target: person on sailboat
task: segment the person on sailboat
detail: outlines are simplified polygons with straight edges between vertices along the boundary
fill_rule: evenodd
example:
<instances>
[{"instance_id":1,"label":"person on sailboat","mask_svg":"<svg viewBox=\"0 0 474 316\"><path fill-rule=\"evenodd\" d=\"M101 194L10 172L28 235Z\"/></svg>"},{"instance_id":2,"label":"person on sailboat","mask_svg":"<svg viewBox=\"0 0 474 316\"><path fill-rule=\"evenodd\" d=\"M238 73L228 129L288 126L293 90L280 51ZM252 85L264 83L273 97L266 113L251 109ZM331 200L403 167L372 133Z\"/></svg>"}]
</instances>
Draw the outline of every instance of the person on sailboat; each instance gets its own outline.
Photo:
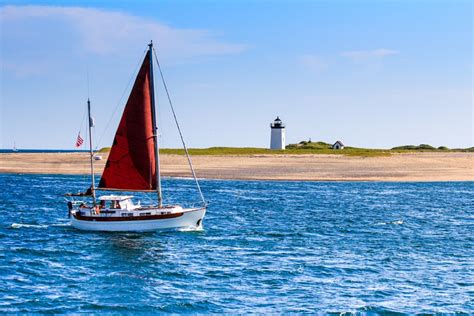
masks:
<instances>
[{"instance_id":1,"label":"person on sailboat","mask_svg":"<svg viewBox=\"0 0 474 316\"><path fill-rule=\"evenodd\" d=\"M93 194L93 190L94 190L92 186L91 186L85 191L87 192L70 193L66 193L65 196L92 196Z\"/></svg>"}]
</instances>

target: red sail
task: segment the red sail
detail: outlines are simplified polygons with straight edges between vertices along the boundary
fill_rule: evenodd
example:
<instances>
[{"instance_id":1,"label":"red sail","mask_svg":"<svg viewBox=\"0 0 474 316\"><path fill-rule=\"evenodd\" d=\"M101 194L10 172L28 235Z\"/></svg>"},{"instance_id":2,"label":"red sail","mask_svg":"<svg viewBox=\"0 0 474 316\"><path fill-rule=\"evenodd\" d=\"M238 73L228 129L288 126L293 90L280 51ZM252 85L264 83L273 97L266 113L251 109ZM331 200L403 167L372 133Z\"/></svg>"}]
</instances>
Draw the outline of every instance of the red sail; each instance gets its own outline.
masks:
<instances>
[{"instance_id":1,"label":"red sail","mask_svg":"<svg viewBox=\"0 0 474 316\"><path fill-rule=\"evenodd\" d=\"M149 54L147 54L141 67L126 105L114 139L112 147L98 188L111 189L136 190L156 190L157 186L156 175L155 152L152 117L150 86L150 65Z\"/></svg>"}]
</instances>

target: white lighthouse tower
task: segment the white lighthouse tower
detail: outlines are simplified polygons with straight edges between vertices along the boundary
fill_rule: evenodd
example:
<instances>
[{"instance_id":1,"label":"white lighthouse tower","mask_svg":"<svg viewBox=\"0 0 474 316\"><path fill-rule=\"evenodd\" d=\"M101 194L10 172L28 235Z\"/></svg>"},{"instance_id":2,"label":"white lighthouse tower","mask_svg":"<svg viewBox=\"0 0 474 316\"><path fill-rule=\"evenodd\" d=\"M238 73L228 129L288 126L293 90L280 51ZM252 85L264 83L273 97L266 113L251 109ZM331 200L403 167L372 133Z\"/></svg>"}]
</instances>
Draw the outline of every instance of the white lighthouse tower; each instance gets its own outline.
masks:
<instances>
[{"instance_id":1,"label":"white lighthouse tower","mask_svg":"<svg viewBox=\"0 0 474 316\"><path fill-rule=\"evenodd\" d=\"M271 130L271 136L270 149L273 150L284 150L285 148L285 126L279 118L278 116L274 121L274 122L270 124Z\"/></svg>"}]
</instances>

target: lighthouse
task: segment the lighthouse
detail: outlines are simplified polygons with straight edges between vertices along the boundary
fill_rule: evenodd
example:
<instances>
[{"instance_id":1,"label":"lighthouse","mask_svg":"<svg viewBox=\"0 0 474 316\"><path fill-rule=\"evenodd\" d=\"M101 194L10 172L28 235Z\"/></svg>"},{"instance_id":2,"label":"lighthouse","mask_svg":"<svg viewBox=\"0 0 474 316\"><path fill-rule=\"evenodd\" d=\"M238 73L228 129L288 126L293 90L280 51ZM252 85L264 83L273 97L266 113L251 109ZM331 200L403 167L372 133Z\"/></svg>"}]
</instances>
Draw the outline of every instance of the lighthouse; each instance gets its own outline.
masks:
<instances>
[{"instance_id":1,"label":"lighthouse","mask_svg":"<svg viewBox=\"0 0 474 316\"><path fill-rule=\"evenodd\" d=\"M279 118L278 116L274 121L274 122L270 124L271 130L271 136L270 149L273 150L284 150L285 148L285 126Z\"/></svg>"}]
</instances>

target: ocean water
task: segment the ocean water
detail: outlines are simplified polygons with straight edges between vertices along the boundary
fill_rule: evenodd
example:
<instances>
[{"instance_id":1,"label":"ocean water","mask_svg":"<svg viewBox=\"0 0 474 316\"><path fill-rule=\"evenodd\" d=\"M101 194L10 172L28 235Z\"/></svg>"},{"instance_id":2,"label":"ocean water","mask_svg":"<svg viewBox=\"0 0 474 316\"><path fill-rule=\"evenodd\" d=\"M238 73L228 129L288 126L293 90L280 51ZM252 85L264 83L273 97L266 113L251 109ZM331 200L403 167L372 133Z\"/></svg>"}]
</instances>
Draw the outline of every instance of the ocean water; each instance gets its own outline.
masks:
<instances>
[{"instance_id":1,"label":"ocean water","mask_svg":"<svg viewBox=\"0 0 474 316\"><path fill-rule=\"evenodd\" d=\"M78 231L68 225L66 204L61 194L86 188L88 179L82 176L44 175L5 175L0 175L1 193L0 204L0 313L74 313L81 312L148 313L152 312L189 313L272 313L307 312L337 313L348 312L375 314L406 313L438 313L447 312L474 313L474 183L359 183L226 181L208 180L202 181L203 192L210 203L202 231L187 231L147 233L99 233ZM182 201L189 203L198 199L191 180L184 179L164 179L167 202ZM138 196L143 204L148 197Z\"/></svg>"}]
</instances>

